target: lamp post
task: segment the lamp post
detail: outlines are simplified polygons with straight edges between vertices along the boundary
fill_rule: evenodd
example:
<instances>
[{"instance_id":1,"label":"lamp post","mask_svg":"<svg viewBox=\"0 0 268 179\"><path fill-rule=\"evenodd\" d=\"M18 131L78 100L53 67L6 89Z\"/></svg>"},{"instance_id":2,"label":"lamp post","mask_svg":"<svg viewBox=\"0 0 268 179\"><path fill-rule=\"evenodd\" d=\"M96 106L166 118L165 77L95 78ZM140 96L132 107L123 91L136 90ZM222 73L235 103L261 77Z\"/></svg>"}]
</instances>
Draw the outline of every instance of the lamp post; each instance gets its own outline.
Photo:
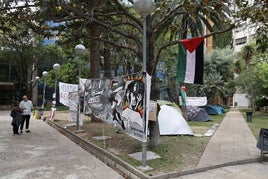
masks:
<instances>
[{"instance_id":1,"label":"lamp post","mask_svg":"<svg viewBox=\"0 0 268 179\"><path fill-rule=\"evenodd\" d=\"M55 70L55 84L53 98L54 98L53 105L56 106L56 97L57 83L57 79L58 71L59 71L61 66L57 63L53 65L53 69Z\"/></svg>"},{"instance_id":2,"label":"lamp post","mask_svg":"<svg viewBox=\"0 0 268 179\"><path fill-rule=\"evenodd\" d=\"M36 85L35 83L36 87L35 86L36 91L36 95L35 93L36 100L35 98L36 102L35 100L37 108L38 106L38 87L40 78L41 77L37 76L35 78Z\"/></svg>"},{"instance_id":3,"label":"lamp post","mask_svg":"<svg viewBox=\"0 0 268 179\"><path fill-rule=\"evenodd\" d=\"M40 78L39 76L36 76L35 79L37 82L41 79Z\"/></svg>"},{"instance_id":4,"label":"lamp post","mask_svg":"<svg viewBox=\"0 0 268 179\"><path fill-rule=\"evenodd\" d=\"M79 59L78 62L78 95L77 110L77 114L76 127L77 131L75 132L79 132L81 131L79 123L80 113L80 106L81 100L80 87L79 83L81 72L81 59ZM74 49L77 56L81 56L85 53L86 49L84 45L80 44L79 44L77 45L76 45Z\"/></svg>"},{"instance_id":5,"label":"lamp post","mask_svg":"<svg viewBox=\"0 0 268 179\"><path fill-rule=\"evenodd\" d=\"M45 100L46 86L46 77L48 76L48 72L47 71L43 71L42 74L44 82L43 91L42 106L42 110L44 110Z\"/></svg>"},{"instance_id":6,"label":"lamp post","mask_svg":"<svg viewBox=\"0 0 268 179\"><path fill-rule=\"evenodd\" d=\"M146 27L147 29L146 19L147 15L148 15L153 11L154 7L154 1L152 0L134 0L134 7L137 13L139 13L143 18L143 63L142 68L143 66L143 72L146 73L147 52L146 49L147 44L146 43L147 39L146 34ZM142 142L142 167L146 167L146 155L147 151L146 146L147 148L147 142ZM145 83L144 95L144 99L143 103L145 106L143 114L143 119L146 120L147 106L147 90L146 92L147 86L146 81Z\"/></svg>"}]
</instances>

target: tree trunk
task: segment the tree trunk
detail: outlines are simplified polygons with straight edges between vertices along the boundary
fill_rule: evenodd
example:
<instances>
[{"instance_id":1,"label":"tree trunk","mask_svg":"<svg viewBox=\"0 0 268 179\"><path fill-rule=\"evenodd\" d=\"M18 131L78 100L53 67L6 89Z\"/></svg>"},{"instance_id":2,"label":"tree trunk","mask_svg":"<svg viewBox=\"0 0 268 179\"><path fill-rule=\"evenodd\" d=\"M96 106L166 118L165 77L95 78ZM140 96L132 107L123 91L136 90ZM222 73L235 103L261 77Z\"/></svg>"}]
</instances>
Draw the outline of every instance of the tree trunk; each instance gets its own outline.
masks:
<instances>
[{"instance_id":1,"label":"tree trunk","mask_svg":"<svg viewBox=\"0 0 268 179\"><path fill-rule=\"evenodd\" d=\"M157 103L157 116L156 121L149 121L148 126L150 134L149 139L150 139L149 142L149 147L151 148L155 148L160 145L160 132L158 118L158 114L160 110L160 107Z\"/></svg>"},{"instance_id":2,"label":"tree trunk","mask_svg":"<svg viewBox=\"0 0 268 179\"><path fill-rule=\"evenodd\" d=\"M147 21L147 25L146 34L147 40L146 38L147 44L146 48L147 54L146 53L147 60L146 67L147 73L153 77L154 76L155 65L157 65L154 62L154 40L152 30L152 22L151 17L149 14L146 19ZM148 126L150 132L149 141L149 147L155 148L156 147L160 144L160 133L158 120L154 121L149 121ZM154 78L152 78L152 83L151 96L151 100L157 100L159 95L159 91L156 89L155 88L155 82ZM158 107L157 116L160 109L161 108L157 105Z\"/></svg>"},{"instance_id":3,"label":"tree trunk","mask_svg":"<svg viewBox=\"0 0 268 179\"><path fill-rule=\"evenodd\" d=\"M103 44L105 45L104 52L104 77L111 77L111 62L110 55L110 51L107 45Z\"/></svg>"},{"instance_id":4,"label":"tree trunk","mask_svg":"<svg viewBox=\"0 0 268 179\"><path fill-rule=\"evenodd\" d=\"M99 77L99 73L100 57L100 42L96 40L91 40L90 49L90 77L93 78L97 78ZM96 23L94 26L94 28L91 28L91 35L98 38L100 34L99 27Z\"/></svg>"},{"instance_id":5,"label":"tree trunk","mask_svg":"<svg viewBox=\"0 0 268 179\"><path fill-rule=\"evenodd\" d=\"M188 19L188 15L183 15L182 22L181 31L180 38L182 39L186 39L187 37L188 22L187 19Z\"/></svg>"},{"instance_id":6,"label":"tree trunk","mask_svg":"<svg viewBox=\"0 0 268 179\"><path fill-rule=\"evenodd\" d=\"M90 49L90 78L99 78L99 74L100 60L100 42L96 40L91 40ZM95 28L91 28L91 36L98 38L100 35L100 30L98 24L95 24L91 26ZM97 118L93 115L91 115L91 121L94 122L100 122L101 120Z\"/></svg>"}]
</instances>

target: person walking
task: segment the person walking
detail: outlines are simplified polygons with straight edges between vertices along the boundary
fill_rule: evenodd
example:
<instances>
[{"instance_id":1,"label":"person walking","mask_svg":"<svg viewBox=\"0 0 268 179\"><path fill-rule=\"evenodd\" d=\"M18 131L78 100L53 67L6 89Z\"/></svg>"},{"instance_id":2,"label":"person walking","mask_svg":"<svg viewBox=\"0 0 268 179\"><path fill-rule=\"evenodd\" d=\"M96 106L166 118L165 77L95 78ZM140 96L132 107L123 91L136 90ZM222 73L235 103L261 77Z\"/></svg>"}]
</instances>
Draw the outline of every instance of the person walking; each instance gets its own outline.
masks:
<instances>
[{"instance_id":1,"label":"person walking","mask_svg":"<svg viewBox=\"0 0 268 179\"><path fill-rule=\"evenodd\" d=\"M25 94L23 97L23 99L20 103L19 107L23 110L22 117L22 119L20 127L20 133L23 133L23 130L24 122L26 122L26 124L25 128L27 129L24 131L28 133L32 131L29 130L29 124L31 115L31 111L33 107L32 101L28 100L28 98Z\"/></svg>"},{"instance_id":2,"label":"person walking","mask_svg":"<svg viewBox=\"0 0 268 179\"><path fill-rule=\"evenodd\" d=\"M19 126L21 123L22 118L22 114L23 110L19 107L19 103L20 105L19 101L15 101L14 103L14 107L11 111L10 116L12 117L12 121L11 124L13 127L13 135L19 135Z\"/></svg>"}]
</instances>

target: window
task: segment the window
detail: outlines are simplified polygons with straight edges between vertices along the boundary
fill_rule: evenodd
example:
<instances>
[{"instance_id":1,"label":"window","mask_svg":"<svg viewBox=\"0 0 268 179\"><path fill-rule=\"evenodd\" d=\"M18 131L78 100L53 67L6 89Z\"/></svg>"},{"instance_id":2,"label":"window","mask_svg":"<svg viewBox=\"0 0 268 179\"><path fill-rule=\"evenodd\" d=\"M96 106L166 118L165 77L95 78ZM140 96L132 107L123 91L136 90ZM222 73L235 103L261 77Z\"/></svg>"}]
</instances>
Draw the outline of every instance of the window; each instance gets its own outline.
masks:
<instances>
[{"instance_id":1,"label":"window","mask_svg":"<svg viewBox=\"0 0 268 179\"><path fill-rule=\"evenodd\" d=\"M235 40L235 44L237 45L241 45L246 43L247 41L247 37L241 37L243 38L239 38Z\"/></svg>"}]
</instances>

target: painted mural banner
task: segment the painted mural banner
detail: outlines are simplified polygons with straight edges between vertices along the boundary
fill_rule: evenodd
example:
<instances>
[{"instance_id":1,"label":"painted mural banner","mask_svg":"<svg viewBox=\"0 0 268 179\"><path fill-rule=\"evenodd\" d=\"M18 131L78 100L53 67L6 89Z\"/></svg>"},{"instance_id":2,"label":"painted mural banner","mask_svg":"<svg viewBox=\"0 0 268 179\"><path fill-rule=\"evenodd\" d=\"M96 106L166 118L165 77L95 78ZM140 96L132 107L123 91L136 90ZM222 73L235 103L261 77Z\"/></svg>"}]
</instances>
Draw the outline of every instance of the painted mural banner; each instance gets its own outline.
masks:
<instances>
[{"instance_id":1,"label":"painted mural banner","mask_svg":"<svg viewBox=\"0 0 268 179\"><path fill-rule=\"evenodd\" d=\"M77 106L79 97L78 96L78 85L76 84L71 84L60 82L59 83L59 97L60 97L59 101L64 105L69 107L69 111L68 118L69 121L76 121L77 119ZM83 125L83 121L81 115L79 115L79 125L81 126Z\"/></svg>"},{"instance_id":2,"label":"painted mural banner","mask_svg":"<svg viewBox=\"0 0 268 179\"><path fill-rule=\"evenodd\" d=\"M69 93L74 92L76 92L77 96L76 97L79 95L77 93L78 89L78 85L76 84L71 84L60 82L59 83L59 102L66 106L67 106L71 105L69 103Z\"/></svg>"},{"instance_id":3,"label":"painted mural banner","mask_svg":"<svg viewBox=\"0 0 268 179\"><path fill-rule=\"evenodd\" d=\"M143 142L147 141L148 116L149 114L147 111L145 114L145 109L149 109L150 100L149 99L150 94L151 78L148 74L140 73L124 76L110 78L88 79L80 79L80 87L82 94L84 98L84 111L83 109L85 115L94 115L94 116L123 130L129 135ZM145 101L145 91L147 94L147 98Z\"/></svg>"}]
</instances>

